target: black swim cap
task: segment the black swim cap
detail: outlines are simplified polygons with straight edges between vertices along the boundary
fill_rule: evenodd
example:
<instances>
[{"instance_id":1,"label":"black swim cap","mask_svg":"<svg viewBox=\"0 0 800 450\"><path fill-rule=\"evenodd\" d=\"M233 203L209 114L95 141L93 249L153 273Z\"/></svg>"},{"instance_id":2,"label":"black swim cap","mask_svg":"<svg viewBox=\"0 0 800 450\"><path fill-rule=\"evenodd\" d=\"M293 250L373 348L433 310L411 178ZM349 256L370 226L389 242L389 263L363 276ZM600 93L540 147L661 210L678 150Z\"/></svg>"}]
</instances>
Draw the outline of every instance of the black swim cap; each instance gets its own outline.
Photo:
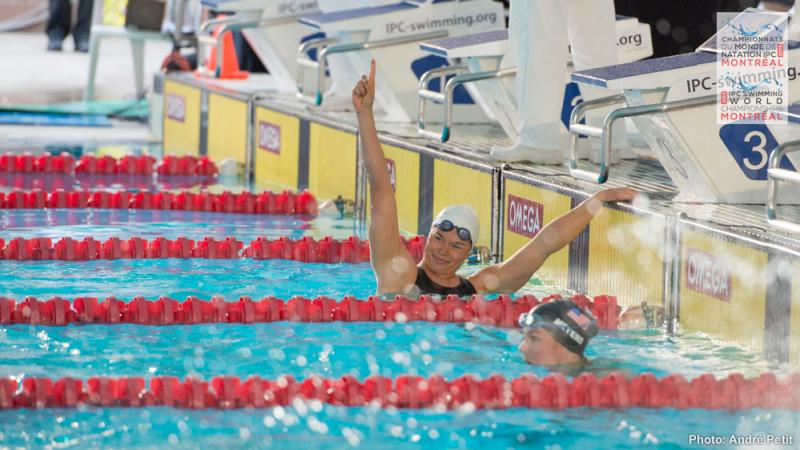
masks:
<instances>
[{"instance_id":1,"label":"black swim cap","mask_svg":"<svg viewBox=\"0 0 800 450\"><path fill-rule=\"evenodd\" d=\"M524 328L542 328L546 330L563 346L571 352L582 355L590 339L598 333L596 319L593 315L570 300L553 300L536 306L527 313L520 315L519 324Z\"/></svg>"}]
</instances>

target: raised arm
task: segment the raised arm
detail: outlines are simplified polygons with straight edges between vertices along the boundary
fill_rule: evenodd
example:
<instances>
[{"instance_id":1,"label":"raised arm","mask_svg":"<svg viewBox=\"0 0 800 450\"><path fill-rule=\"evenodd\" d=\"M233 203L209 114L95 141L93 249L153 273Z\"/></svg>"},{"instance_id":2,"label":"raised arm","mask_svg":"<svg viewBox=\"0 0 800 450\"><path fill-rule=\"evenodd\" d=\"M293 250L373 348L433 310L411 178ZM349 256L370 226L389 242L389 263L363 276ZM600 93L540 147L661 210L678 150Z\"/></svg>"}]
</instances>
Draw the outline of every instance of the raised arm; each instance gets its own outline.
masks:
<instances>
[{"instance_id":1,"label":"raised arm","mask_svg":"<svg viewBox=\"0 0 800 450\"><path fill-rule=\"evenodd\" d=\"M525 245L504 262L488 266L468 278L479 292L489 292L508 293L515 292L527 283L533 275L549 256L574 240L600 210L603 202L612 201L631 201L637 192L628 188L604 190L595 194L570 211L554 220L541 229L539 233Z\"/></svg>"},{"instance_id":2,"label":"raised arm","mask_svg":"<svg viewBox=\"0 0 800 450\"><path fill-rule=\"evenodd\" d=\"M367 173L370 197L370 220L369 237L371 248L371 262L378 281L378 292L405 292L416 276L415 262L400 240L396 201L392 187L386 159L378 138L373 112L375 89L375 60L371 64L369 77L363 75L352 91L352 101L357 114L362 150L363 163Z\"/></svg>"}]
</instances>

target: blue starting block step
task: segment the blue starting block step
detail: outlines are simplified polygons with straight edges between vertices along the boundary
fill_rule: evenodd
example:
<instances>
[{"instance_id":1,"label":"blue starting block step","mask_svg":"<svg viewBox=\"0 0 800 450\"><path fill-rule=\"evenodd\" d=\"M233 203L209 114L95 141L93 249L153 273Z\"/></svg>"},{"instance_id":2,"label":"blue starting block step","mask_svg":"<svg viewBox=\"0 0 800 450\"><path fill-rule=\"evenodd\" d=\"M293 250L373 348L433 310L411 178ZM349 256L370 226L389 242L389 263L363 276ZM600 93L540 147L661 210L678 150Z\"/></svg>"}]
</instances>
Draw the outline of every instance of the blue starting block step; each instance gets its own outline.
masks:
<instances>
[{"instance_id":1,"label":"blue starting block step","mask_svg":"<svg viewBox=\"0 0 800 450\"><path fill-rule=\"evenodd\" d=\"M789 123L800 124L800 103L795 103L789 106L786 116Z\"/></svg>"},{"instance_id":2,"label":"blue starting block step","mask_svg":"<svg viewBox=\"0 0 800 450\"><path fill-rule=\"evenodd\" d=\"M582 83L605 87L612 81L650 75L655 73L691 67L715 62L717 54L709 52L692 52L668 57L644 60L598 68L573 72L572 80L578 83Z\"/></svg>"},{"instance_id":3,"label":"blue starting block step","mask_svg":"<svg viewBox=\"0 0 800 450\"><path fill-rule=\"evenodd\" d=\"M268 2L255 0L201 0L201 5L209 10L218 12L227 11L250 11L261 10L268 6Z\"/></svg>"},{"instance_id":4,"label":"blue starting block step","mask_svg":"<svg viewBox=\"0 0 800 450\"><path fill-rule=\"evenodd\" d=\"M619 88L619 86L610 86L613 82L626 79L626 88L637 88L635 81L638 77L644 79L654 74L681 69L686 69L705 64L714 63L717 58L717 50L707 46L707 50L653 59L644 60L598 68L577 71L572 73L572 81L610 88ZM789 51L800 48L800 41L789 41L788 46Z\"/></svg>"},{"instance_id":5,"label":"blue starting block step","mask_svg":"<svg viewBox=\"0 0 800 450\"><path fill-rule=\"evenodd\" d=\"M298 21L302 24L314 28L321 29L324 25L333 23L365 18L412 9L418 8L417 4L409 2L403 2L387 5L374 7L360 8L329 13L320 13L301 17Z\"/></svg>"},{"instance_id":6,"label":"blue starting block step","mask_svg":"<svg viewBox=\"0 0 800 450\"><path fill-rule=\"evenodd\" d=\"M508 42L508 30L496 30L475 34L437 39L426 42L420 45L421 49L434 55L444 57L477 56L481 56L481 49L475 47L484 45L495 48L498 42ZM469 54L459 55L457 51L466 48L471 48Z\"/></svg>"}]
</instances>

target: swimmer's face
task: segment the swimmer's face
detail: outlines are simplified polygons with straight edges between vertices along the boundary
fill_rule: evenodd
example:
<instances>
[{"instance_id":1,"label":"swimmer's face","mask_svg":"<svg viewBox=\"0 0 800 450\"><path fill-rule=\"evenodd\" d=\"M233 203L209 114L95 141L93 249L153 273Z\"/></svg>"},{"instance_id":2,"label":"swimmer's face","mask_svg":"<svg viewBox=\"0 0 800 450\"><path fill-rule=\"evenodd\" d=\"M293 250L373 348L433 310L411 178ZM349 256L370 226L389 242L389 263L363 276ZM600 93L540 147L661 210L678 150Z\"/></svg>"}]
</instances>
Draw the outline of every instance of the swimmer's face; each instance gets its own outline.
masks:
<instances>
[{"instance_id":1,"label":"swimmer's face","mask_svg":"<svg viewBox=\"0 0 800 450\"><path fill-rule=\"evenodd\" d=\"M424 261L425 265L437 273L444 274L451 274L456 272L469 255L471 248L471 242L462 240L458 235L455 229L445 232L433 227L428 237L425 248L424 255Z\"/></svg>"},{"instance_id":2,"label":"swimmer's face","mask_svg":"<svg viewBox=\"0 0 800 450\"><path fill-rule=\"evenodd\" d=\"M518 347L526 362L533 365L552 366L577 363L582 361L583 357L567 350L544 329L540 328L534 328L525 330L524 338Z\"/></svg>"}]
</instances>

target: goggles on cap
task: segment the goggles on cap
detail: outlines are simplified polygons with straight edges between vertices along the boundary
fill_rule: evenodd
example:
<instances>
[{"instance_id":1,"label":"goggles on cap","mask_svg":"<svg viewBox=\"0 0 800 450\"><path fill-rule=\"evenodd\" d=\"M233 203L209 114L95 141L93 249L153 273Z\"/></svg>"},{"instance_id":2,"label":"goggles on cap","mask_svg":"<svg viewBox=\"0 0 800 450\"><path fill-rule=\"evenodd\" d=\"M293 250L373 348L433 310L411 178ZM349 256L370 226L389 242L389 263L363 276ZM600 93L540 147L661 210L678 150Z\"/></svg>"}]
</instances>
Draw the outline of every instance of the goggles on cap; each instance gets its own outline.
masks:
<instances>
[{"instance_id":1,"label":"goggles on cap","mask_svg":"<svg viewBox=\"0 0 800 450\"><path fill-rule=\"evenodd\" d=\"M554 326L565 329L569 328L565 322L559 321L565 326L557 326L554 322L534 313L533 311L529 311L529 312L521 314L518 319L518 322L521 328L530 328L539 327Z\"/></svg>"},{"instance_id":2,"label":"goggles on cap","mask_svg":"<svg viewBox=\"0 0 800 450\"><path fill-rule=\"evenodd\" d=\"M518 322L520 327L529 329L540 328L551 331L553 338L566 348L571 351L578 354L583 354L583 350L589 338L584 336L569 324L557 316L551 321L531 311L519 316Z\"/></svg>"},{"instance_id":3,"label":"goggles on cap","mask_svg":"<svg viewBox=\"0 0 800 450\"><path fill-rule=\"evenodd\" d=\"M452 221L446 219L432 224L440 230L446 232L456 229L458 237L462 240L472 242L471 234L469 230L465 228L455 226Z\"/></svg>"}]
</instances>

